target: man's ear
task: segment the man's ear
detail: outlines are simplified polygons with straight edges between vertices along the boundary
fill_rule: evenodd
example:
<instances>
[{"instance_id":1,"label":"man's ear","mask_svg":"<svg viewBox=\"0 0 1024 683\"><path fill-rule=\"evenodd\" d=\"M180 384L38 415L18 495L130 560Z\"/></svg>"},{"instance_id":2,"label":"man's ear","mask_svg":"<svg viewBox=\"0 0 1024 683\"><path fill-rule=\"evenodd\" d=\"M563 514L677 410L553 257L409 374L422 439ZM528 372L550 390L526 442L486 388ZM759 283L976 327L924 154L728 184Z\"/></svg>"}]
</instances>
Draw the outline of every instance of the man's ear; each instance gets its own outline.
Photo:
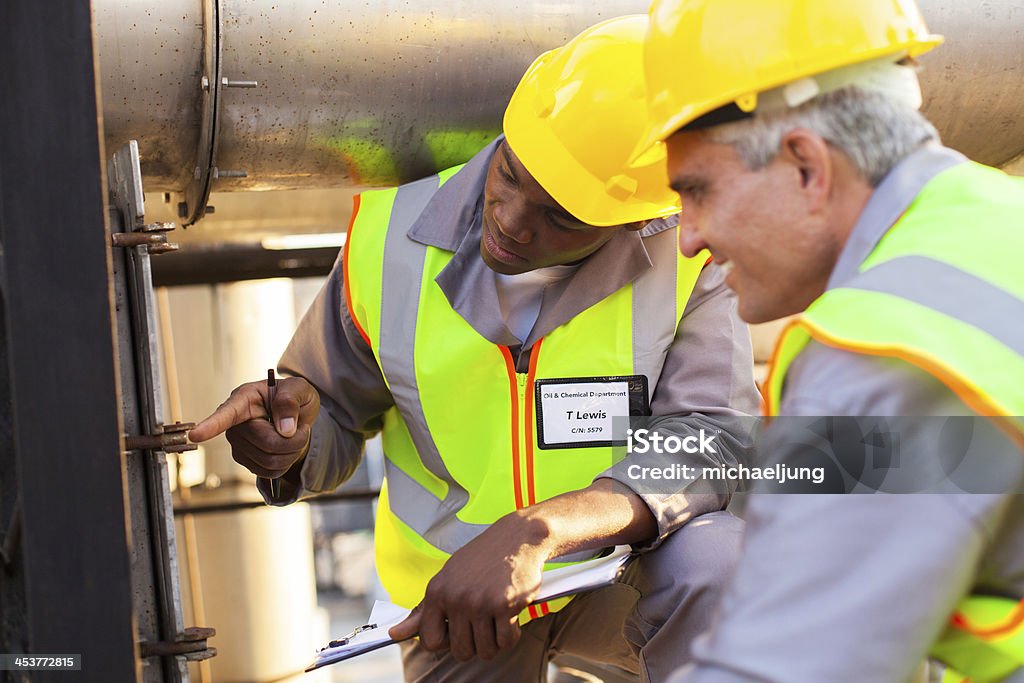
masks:
<instances>
[{"instance_id":1,"label":"man's ear","mask_svg":"<svg viewBox=\"0 0 1024 683\"><path fill-rule=\"evenodd\" d=\"M828 144L822 137L807 129L797 128L786 133L781 140L779 159L790 164L799 175L800 188L813 210L824 205L832 189L834 174L833 162Z\"/></svg>"},{"instance_id":2,"label":"man's ear","mask_svg":"<svg viewBox=\"0 0 1024 683\"><path fill-rule=\"evenodd\" d=\"M624 224L623 227L626 231L638 231L644 228L651 220L643 220L640 221Z\"/></svg>"}]
</instances>

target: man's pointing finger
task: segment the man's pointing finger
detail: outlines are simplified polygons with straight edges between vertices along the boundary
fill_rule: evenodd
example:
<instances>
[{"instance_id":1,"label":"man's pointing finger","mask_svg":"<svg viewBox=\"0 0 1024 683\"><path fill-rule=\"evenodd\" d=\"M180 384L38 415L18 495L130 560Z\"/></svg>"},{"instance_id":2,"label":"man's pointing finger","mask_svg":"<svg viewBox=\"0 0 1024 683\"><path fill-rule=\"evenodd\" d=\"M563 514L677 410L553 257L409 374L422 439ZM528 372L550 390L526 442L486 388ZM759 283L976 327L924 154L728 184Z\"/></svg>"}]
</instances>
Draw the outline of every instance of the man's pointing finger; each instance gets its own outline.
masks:
<instances>
[{"instance_id":1,"label":"man's pointing finger","mask_svg":"<svg viewBox=\"0 0 1024 683\"><path fill-rule=\"evenodd\" d=\"M196 425L189 433L189 440L196 443L206 441L226 431L234 426L259 417L266 417L266 413L262 403L262 395L253 385L244 385L237 390L209 416Z\"/></svg>"}]
</instances>

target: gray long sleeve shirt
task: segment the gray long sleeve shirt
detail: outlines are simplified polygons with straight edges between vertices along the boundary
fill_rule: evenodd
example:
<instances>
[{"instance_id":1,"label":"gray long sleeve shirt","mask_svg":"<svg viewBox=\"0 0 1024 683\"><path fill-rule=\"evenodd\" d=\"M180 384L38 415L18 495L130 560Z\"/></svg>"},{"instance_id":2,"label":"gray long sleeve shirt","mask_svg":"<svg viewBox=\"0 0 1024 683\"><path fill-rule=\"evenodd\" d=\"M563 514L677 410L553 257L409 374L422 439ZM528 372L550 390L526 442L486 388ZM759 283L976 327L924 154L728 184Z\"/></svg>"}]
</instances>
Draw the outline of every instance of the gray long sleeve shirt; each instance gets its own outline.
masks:
<instances>
[{"instance_id":1,"label":"gray long sleeve shirt","mask_svg":"<svg viewBox=\"0 0 1024 683\"><path fill-rule=\"evenodd\" d=\"M963 596L973 592L1018 597L1024 595L1024 501L1018 493L1024 483L1024 456L989 420L977 419L974 436L986 468L998 467L998 484L983 486L980 493L937 493L853 495L754 493L748 502L744 555L718 613L716 627L695 645L695 664L670 679L675 683L907 683ZM788 373L780 411L781 416L951 416L973 414L949 389L932 376L900 360L859 355L810 342ZM850 277L869 252L932 176L963 159L956 152L930 145L902 161L875 190L845 246L829 285L835 287ZM794 462L813 446L795 432L807 422L779 417L767 431L758 449L761 460ZM937 453L933 421L918 432L902 431L899 452L922 463Z\"/></svg>"},{"instance_id":2,"label":"gray long sleeve shirt","mask_svg":"<svg viewBox=\"0 0 1024 683\"><path fill-rule=\"evenodd\" d=\"M358 463L365 439L380 431L383 415L394 404L371 350L359 334L346 307L343 289L343 270L339 261L301 322L279 365L282 372L307 378L321 393L321 411L313 429L310 448L301 469L301 490L283 482L279 498L273 500L264 481L259 487L268 503L279 505L335 489L351 475ZM731 433L730 420L757 412L759 401L752 375L752 357L748 329L737 316L735 299L717 266L709 265L701 272L669 349L652 349L652 353L666 353L660 376L648 378L654 388L651 402L652 415L678 418L670 428L674 433L722 428L724 446L718 458L731 462L751 446L746 436ZM410 239L454 252L451 262L436 279L454 309L482 336L496 344L515 346L519 342L506 327L498 303L494 276L479 256L482 192L487 166L497 146L494 142L441 187L408 233ZM657 221L640 232L622 231L585 261L569 279L545 292L538 319L516 362L522 370L528 363L532 343L655 266L644 244L648 239L672 240L671 222ZM615 478L640 493L657 520L660 539L696 515L725 507L729 496L695 484L668 495L641 491L620 467L600 475ZM400 273L385 273L385 277L402 277ZM644 464L657 464L649 455Z\"/></svg>"}]
</instances>

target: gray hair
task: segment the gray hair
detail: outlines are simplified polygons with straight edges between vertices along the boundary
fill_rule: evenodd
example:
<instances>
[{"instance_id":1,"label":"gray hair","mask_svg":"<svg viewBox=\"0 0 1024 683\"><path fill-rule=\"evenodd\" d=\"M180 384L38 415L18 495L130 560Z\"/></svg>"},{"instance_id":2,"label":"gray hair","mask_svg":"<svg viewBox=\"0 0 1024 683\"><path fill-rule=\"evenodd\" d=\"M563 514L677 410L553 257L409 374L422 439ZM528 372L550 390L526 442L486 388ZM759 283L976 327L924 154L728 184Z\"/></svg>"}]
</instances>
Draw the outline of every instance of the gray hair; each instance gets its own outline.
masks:
<instances>
[{"instance_id":1,"label":"gray hair","mask_svg":"<svg viewBox=\"0 0 1024 683\"><path fill-rule=\"evenodd\" d=\"M936 129L920 112L883 94L856 86L848 86L819 95L797 107L758 114L751 118L707 128L708 139L713 142L732 145L748 167L757 170L769 164L779 152L783 136L795 128L805 128L817 134L847 156L859 174L873 187L902 159L927 142L940 139Z\"/></svg>"}]
</instances>

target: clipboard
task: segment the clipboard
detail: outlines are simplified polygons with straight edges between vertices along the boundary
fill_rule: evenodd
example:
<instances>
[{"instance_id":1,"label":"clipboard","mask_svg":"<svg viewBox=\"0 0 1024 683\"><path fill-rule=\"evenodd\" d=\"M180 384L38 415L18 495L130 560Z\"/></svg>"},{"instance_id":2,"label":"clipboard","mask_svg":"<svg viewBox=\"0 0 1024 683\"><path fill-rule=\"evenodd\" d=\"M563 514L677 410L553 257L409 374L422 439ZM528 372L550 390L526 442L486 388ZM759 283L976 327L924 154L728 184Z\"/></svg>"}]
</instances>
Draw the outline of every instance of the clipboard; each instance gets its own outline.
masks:
<instances>
[{"instance_id":1,"label":"clipboard","mask_svg":"<svg viewBox=\"0 0 1024 683\"><path fill-rule=\"evenodd\" d=\"M543 602L588 591L614 583L618 578L633 555L629 546L617 546L590 560L554 569L544 572L539 592L532 604ZM410 614L411 610L383 601L376 601L366 623L340 639L333 640L317 651L315 659L304 671L308 672L371 652L396 643L388 634L389 629L403 620Z\"/></svg>"}]
</instances>

